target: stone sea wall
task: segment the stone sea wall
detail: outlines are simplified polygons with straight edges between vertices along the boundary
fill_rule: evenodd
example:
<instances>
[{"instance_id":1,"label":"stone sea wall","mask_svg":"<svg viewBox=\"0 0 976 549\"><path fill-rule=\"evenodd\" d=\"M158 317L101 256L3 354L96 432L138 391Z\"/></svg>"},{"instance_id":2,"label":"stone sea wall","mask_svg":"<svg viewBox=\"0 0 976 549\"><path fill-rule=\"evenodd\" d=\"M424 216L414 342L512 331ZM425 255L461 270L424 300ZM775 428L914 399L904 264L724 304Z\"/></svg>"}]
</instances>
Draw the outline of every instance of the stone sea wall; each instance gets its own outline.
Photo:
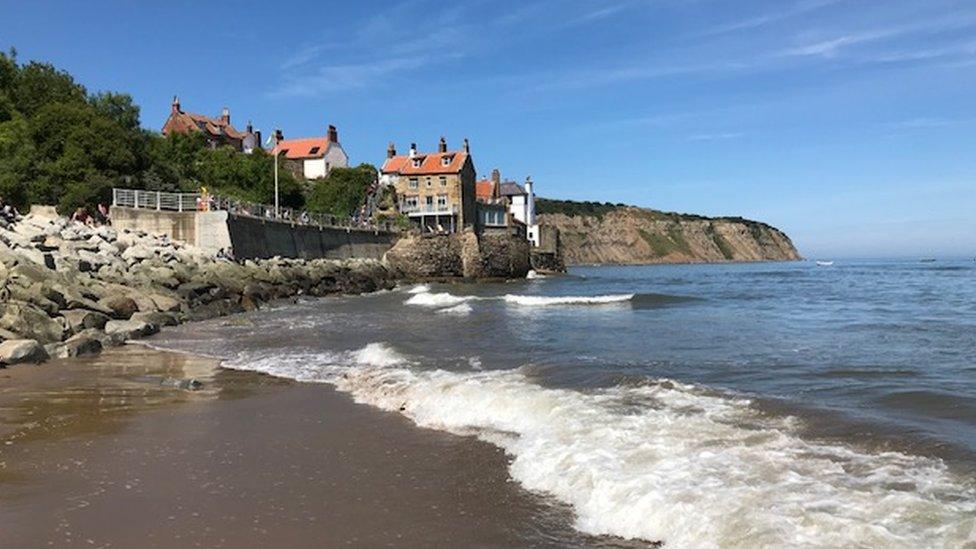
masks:
<instances>
[{"instance_id":1,"label":"stone sea wall","mask_svg":"<svg viewBox=\"0 0 976 549\"><path fill-rule=\"evenodd\" d=\"M398 235L388 232L360 229L305 225L230 214L226 211L198 212L181 212L140 208L112 207L113 224L118 228L168 236L175 240L194 245L210 253L229 248L237 259L263 259L277 256L310 259L343 259L358 258L379 260L392 246Z\"/></svg>"},{"instance_id":2,"label":"stone sea wall","mask_svg":"<svg viewBox=\"0 0 976 549\"><path fill-rule=\"evenodd\" d=\"M104 227L93 228L59 219L29 216L13 224L0 221L0 365L96 353L107 345L117 345L128 339L154 334L160 326L246 311L272 300L300 295L320 296L338 293L361 293L394 287L395 274L376 260L284 259L250 260L240 263L214 259L208 252L161 236Z\"/></svg>"},{"instance_id":3,"label":"stone sea wall","mask_svg":"<svg viewBox=\"0 0 976 549\"><path fill-rule=\"evenodd\" d=\"M530 260L529 243L523 238L505 233L486 233L479 236L470 230L454 234L428 234L408 236L400 239L384 257L384 263L404 277L417 279L430 278L524 278L531 267Z\"/></svg>"}]
</instances>

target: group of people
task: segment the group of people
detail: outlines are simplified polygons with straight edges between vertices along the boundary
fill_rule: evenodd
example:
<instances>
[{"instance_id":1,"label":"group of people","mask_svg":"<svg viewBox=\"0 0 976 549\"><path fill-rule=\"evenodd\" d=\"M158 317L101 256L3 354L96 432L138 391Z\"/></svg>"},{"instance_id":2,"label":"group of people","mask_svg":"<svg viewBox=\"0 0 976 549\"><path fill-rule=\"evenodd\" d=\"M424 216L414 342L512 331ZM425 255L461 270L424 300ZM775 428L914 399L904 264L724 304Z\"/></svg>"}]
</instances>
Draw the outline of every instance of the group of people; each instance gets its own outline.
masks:
<instances>
[{"instance_id":1,"label":"group of people","mask_svg":"<svg viewBox=\"0 0 976 549\"><path fill-rule=\"evenodd\" d=\"M94 215L89 214L87 209L84 207L77 208L70 218L72 221L91 226L100 225L111 225L109 206L103 203L99 203L95 211Z\"/></svg>"},{"instance_id":2,"label":"group of people","mask_svg":"<svg viewBox=\"0 0 976 549\"><path fill-rule=\"evenodd\" d=\"M0 196L0 218L1 218L8 223L14 223L18 219L20 215L17 209L11 204L7 202Z\"/></svg>"}]
</instances>

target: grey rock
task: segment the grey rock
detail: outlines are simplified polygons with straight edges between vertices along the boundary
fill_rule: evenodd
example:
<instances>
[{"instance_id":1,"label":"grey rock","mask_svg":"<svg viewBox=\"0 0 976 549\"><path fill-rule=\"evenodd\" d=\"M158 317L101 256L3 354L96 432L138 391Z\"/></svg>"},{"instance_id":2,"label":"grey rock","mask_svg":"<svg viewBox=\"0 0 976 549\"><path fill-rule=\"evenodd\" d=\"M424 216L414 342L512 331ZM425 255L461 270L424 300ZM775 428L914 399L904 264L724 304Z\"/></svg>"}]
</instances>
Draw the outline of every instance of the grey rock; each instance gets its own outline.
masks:
<instances>
[{"instance_id":1,"label":"grey rock","mask_svg":"<svg viewBox=\"0 0 976 549\"><path fill-rule=\"evenodd\" d=\"M28 362L38 363L47 359L48 355L41 344L37 341L32 339L15 339L5 341L0 344L0 363L5 364L12 364Z\"/></svg>"},{"instance_id":2,"label":"grey rock","mask_svg":"<svg viewBox=\"0 0 976 549\"><path fill-rule=\"evenodd\" d=\"M132 315L131 320L140 321L159 326L175 326L179 324L178 320L175 314L166 312L156 311L141 311Z\"/></svg>"},{"instance_id":3,"label":"grey rock","mask_svg":"<svg viewBox=\"0 0 976 549\"><path fill-rule=\"evenodd\" d=\"M12 331L28 338L35 339L44 343L62 341L67 330L66 326L57 320L50 317L42 310L28 303L19 301L11 301L5 304L3 314L0 318L0 327Z\"/></svg>"},{"instance_id":4,"label":"grey rock","mask_svg":"<svg viewBox=\"0 0 976 549\"><path fill-rule=\"evenodd\" d=\"M157 333L159 329L158 325L136 320L112 320L107 322L104 328L104 332L109 336L121 335L128 339L143 337Z\"/></svg>"},{"instance_id":5,"label":"grey rock","mask_svg":"<svg viewBox=\"0 0 976 549\"><path fill-rule=\"evenodd\" d=\"M177 378L163 378L160 382L161 386L177 388L187 390L198 390L202 388L204 384L200 381L192 378L181 379Z\"/></svg>"},{"instance_id":6,"label":"grey rock","mask_svg":"<svg viewBox=\"0 0 976 549\"><path fill-rule=\"evenodd\" d=\"M99 339L86 334L77 334L64 342L55 346L53 350L50 354L58 358L70 358L94 355L100 353L103 347L102 343Z\"/></svg>"},{"instance_id":7,"label":"grey rock","mask_svg":"<svg viewBox=\"0 0 976 549\"><path fill-rule=\"evenodd\" d=\"M65 310L61 311L61 315L65 318L69 329L73 333L78 333L86 329L95 328L99 329L104 328L105 324L110 320L109 316L100 312L86 309L73 309L71 310Z\"/></svg>"},{"instance_id":8,"label":"grey rock","mask_svg":"<svg viewBox=\"0 0 976 549\"><path fill-rule=\"evenodd\" d=\"M139 307L135 300L129 297L122 295L110 295L99 300L100 305L110 310L110 314L113 318L122 320L130 318L133 314L139 311Z\"/></svg>"}]
</instances>

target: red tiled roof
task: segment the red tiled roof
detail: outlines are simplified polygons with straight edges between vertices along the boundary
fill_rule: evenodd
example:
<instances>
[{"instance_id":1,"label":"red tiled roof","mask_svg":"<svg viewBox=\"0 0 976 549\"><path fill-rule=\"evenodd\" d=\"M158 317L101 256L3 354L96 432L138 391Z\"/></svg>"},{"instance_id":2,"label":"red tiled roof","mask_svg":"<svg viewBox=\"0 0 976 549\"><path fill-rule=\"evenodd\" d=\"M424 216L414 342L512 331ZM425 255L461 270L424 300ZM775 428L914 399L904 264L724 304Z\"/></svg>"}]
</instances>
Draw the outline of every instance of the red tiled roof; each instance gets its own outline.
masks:
<instances>
[{"instance_id":1,"label":"red tiled roof","mask_svg":"<svg viewBox=\"0 0 976 549\"><path fill-rule=\"evenodd\" d=\"M317 137L283 140L278 143L277 149L283 151L285 157L289 159L312 158L322 158L327 153L331 143L326 136ZM311 151L317 147L319 148L314 153ZM271 153L274 154L274 149Z\"/></svg>"},{"instance_id":2,"label":"red tiled roof","mask_svg":"<svg viewBox=\"0 0 976 549\"><path fill-rule=\"evenodd\" d=\"M496 198L494 182L489 179L483 179L476 182L476 199L480 201L488 201L494 198Z\"/></svg>"},{"instance_id":3,"label":"red tiled roof","mask_svg":"<svg viewBox=\"0 0 976 549\"><path fill-rule=\"evenodd\" d=\"M179 111L172 115L164 127L164 134L168 131L175 131L179 133L185 133L195 131L204 132L214 137L225 136L235 139L241 139L246 135L236 130L231 124L225 124L218 118L214 118L201 114Z\"/></svg>"},{"instance_id":4,"label":"red tiled roof","mask_svg":"<svg viewBox=\"0 0 976 549\"><path fill-rule=\"evenodd\" d=\"M385 173L399 173L405 175L418 175L459 173L468 157L468 153L461 151L449 151L445 153L437 153L419 154L413 159L406 155L395 156L386 160L383 165L381 171ZM417 167L414 166L414 159L419 159L421 164ZM445 165L443 161L446 156L449 162Z\"/></svg>"}]
</instances>

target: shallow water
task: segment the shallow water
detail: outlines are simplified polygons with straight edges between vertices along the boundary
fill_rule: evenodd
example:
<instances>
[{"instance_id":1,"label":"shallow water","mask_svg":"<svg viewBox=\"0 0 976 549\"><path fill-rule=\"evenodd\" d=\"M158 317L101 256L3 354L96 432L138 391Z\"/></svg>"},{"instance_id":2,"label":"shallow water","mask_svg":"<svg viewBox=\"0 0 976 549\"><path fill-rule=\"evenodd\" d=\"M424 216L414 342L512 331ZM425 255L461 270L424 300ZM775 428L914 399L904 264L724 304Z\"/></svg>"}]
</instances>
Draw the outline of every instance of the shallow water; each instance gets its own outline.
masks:
<instances>
[{"instance_id":1,"label":"shallow water","mask_svg":"<svg viewBox=\"0 0 976 549\"><path fill-rule=\"evenodd\" d=\"M568 276L492 285L423 285L367 296L305 301L239 317L183 326L163 334L154 344L221 357L227 366L334 385L363 402L405 415L421 426L476 436L504 448L513 458L508 473L525 487L572 506L581 532L663 541L672 546L736 546L775 545L957 546L976 542L976 262L849 262L821 268L811 263L579 268Z\"/></svg>"}]
</instances>

